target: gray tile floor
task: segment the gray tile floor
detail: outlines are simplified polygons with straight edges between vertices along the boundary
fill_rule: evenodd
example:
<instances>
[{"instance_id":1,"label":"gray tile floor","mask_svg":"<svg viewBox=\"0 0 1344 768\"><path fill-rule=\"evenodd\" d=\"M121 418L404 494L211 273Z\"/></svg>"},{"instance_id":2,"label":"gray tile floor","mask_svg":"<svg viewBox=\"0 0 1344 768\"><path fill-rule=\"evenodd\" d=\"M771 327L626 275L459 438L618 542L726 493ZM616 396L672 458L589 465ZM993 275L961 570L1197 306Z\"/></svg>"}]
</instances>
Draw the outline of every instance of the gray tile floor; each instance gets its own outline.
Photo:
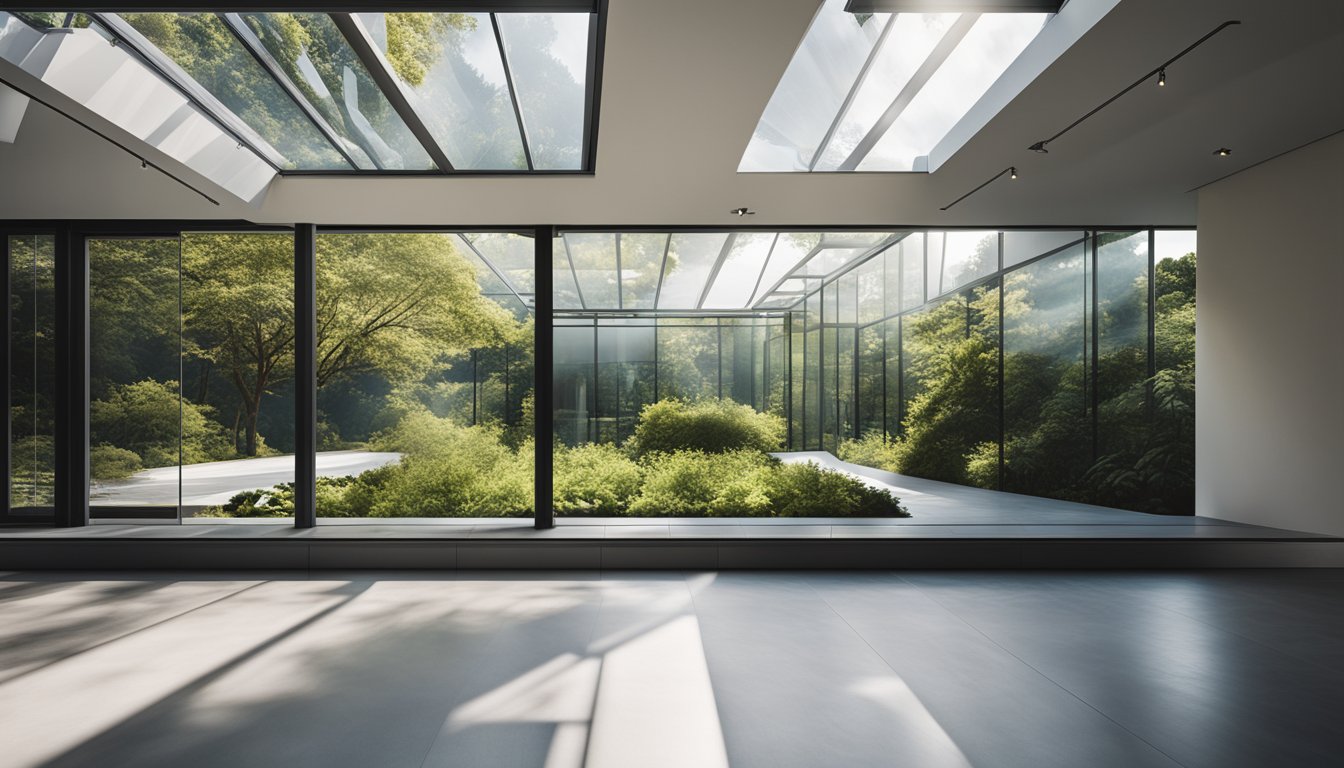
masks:
<instances>
[{"instance_id":1,"label":"gray tile floor","mask_svg":"<svg viewBox=\"0 0 1344 768\"><path fill-rule=\"evenodd\" d=\"M461 574L179 575L0 574L0 764L7 766L621 766L1032 766L1330 766L1344 753L1344 570L1157 573L875 573Z\"/></svg>"}]
</instances>

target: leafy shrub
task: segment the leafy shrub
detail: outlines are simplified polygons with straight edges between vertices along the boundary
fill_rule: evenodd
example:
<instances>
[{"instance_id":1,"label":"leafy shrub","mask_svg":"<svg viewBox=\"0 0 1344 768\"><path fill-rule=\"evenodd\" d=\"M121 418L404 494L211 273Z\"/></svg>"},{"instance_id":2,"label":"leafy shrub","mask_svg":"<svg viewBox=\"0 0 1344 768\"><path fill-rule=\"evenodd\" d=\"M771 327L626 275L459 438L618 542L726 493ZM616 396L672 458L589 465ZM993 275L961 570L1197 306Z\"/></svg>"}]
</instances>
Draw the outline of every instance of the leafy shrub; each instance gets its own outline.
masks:
<instances>
[{"instance_id":1,"label":"leafy shrub","mask_svg":"<svg viewBox=\"0 0 1344 768\"><path fill-rule=\"evenodd\" d=\"M90 432L99 442L134 452L145 467L171 466L178 463L180 449L182 463L190 464L231 458L235 455L231 443L222 426L212 420L213 408L180 398L177 381L160 382L148 379L131 384L114 385L104 398L90 403Z\"/></svg>"},{"instance_id":2,"label":"leafy shrub","mask_svg":"<svg viewBox=\"0 0 1344 768\"><path fill-rule=\"evenodd\" d=\"M871 431L858 439L843 440L839 446L838 457L847 462L897 473L909 446L901 438L894 436L886 436L880 431Z\"/></svg>"},{"instance_id":3,"label":"leafy shrub","mask_svg":"<svg viewBox=\"0 0 1344 768\"><path fill-rule=\"evenodd\" d=\"M909 513L899 504L899 500L887 490L875 488L845 473L822 468L811 462L778 465L770 477L769 494L771 498L773 516L781 517L908 517Z\"/></svg>"},{"instance_id":4,"label":"leafy shrub","mask_svg":"<svg viewBox=\"0 0 1344 768\"><path fill-rule=\"evenodd\" d=\"M813 463L785 464L763 453L755 451L736 451L714 455L692 450L653 455L646 463L645 480L639 495L631 504L628 513L633 516L673 516L677 517L724 516L829 517L860 516L904 517L909 515L888 491L874 488L847 474L822 468Z\"/></svg>"},{"instance_id":5,"label":"leafy shrub","mask_svg":"<svg viewBox=\"0 0 1344 768\"><path fill-rule=\"evenodd\" d=\"M400 450L404 455L398 468L379 478L380 484L370 496L372 503L367 514L376 517L447 517L523 516L531 514L533 487L531 441L514 451L502 442L499 429L485 426L463 427L425 412L408 414L395 428L379 436L375 444L385 450Z\"/></svg>"},{"instance_id":6,"label":"leafy shrub","mask_svg":"<svg viewBox=\"0 0 1344 768\"><path fill-rule=\"evenodd\" d=\"M772 460L766 454L756 451L736 451L715 455L697 451L678 451L653 455L646 463L645 479L639 495L630 505L628 514L634 516L667 516L680 517L761 515L769 513L770 499L765 491L767 484L765 476Z\"/></svg>"},{"instance_id":7,"label":"leafy shrub","mask_svg":"<svg viewBox=\"0 0 1344 768\"><path fill-rule=\"evenodd\" d=\"M96 480L109 480L122 479L128 477L142 469L142 462L140 456L135 452L110 445L103 444L92 447L89 451L90 473L91 477Z\"/></svg>"},{"instance_id":8,"label":"leafy shrub","mask_svg":"<svg viewBox=\"0 0 1344 768\"><path fill-rule=\"evenodd\" d=\"M573 448L557 447L554 457L554 509L560 515L573 515L613 516L625 512L632 498L639 492L643 474L640 467L616 446L600 444L588 444Z\"/></svg>"},{"instance_id":9,"label":"leafy shrub","mask_svg":"<svg viewBox=\"0 0 1344 768\"><path fill-rule=\"evenodd\" d=\"M691 402L674 399L666 399L644 407L634 434L629 441L629 450L637 457L653 453L692 450L715 453L746 449L764 452L780 450L785 433L785 421L776 415L758 412L749 406L736 404L730 399L707 399Z\"/></svg>"}]
</instances>

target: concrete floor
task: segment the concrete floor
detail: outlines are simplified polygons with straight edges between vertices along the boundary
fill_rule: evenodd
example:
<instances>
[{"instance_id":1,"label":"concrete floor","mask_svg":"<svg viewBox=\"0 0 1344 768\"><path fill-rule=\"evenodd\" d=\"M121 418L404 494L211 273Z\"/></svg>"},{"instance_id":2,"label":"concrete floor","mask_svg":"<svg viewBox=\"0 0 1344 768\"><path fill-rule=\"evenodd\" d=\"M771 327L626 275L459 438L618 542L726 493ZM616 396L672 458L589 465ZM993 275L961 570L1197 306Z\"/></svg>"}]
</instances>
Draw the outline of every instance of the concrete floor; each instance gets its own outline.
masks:
<instances>
[{"instance_id":1,"label":"concrete floor","mask_svg":"<svg viewBox=\"0 0 1344 768\"><path fill-rule=\"evenodd\" d=\"M510 766L919 766L1211 766L1337 766L1344 742L1344 570L1178 573L795 573L545 574L323 574L313 577L0 574L0 764L7 766Z\"/></svg>"}]
</instances>

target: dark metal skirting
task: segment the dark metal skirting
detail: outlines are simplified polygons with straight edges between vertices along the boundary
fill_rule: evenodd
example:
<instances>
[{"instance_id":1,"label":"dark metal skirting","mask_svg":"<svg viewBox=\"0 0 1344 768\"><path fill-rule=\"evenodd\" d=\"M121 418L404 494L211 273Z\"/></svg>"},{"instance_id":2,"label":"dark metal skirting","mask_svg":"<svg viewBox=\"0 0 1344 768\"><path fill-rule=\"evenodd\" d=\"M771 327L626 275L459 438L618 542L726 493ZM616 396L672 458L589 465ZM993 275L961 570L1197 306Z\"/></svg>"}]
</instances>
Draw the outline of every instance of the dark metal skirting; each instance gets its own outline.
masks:
<instances>
[{"instance_id":1,"label":"dark metal skirting","mask_svg":"<svg viewBox=\"0 0 1344 768\"><path fill-rule=\"evenodd\" d=\"M610 540L545 540L515 541L450 539L265 541L261 540L141 539L24 539L0 540L0 570L223 570L314 571L348 569L441 570L584 570L683 569L700 570L775 569L1176 569L1344 567L1344 539L1212 540L947 539L927 540Z\"/></svg>"}]
</instances>

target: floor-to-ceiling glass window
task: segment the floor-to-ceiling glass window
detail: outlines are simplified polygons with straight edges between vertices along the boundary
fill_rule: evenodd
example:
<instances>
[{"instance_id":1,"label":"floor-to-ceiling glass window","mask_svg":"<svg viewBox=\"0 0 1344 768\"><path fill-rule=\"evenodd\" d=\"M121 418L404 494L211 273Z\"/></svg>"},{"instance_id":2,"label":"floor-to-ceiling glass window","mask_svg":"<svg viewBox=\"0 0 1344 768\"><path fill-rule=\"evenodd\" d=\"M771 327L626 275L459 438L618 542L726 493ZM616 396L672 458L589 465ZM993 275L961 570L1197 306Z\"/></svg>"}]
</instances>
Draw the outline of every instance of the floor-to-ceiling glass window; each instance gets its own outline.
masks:
<instances>
[{"instance_id":1,"label":"floor-to-ceiling glass window","mask_svg":"<svg viewBox=\"0 0 1344 768\"><path fill-rule=\"evenodd\" d=\"M321 232L317 241L318 515L320 519L526 516L531 514L533 490L532 428L530 418L532 320L524 301L520 278L494 263L514 250L524 236L500 233L491 236L440 232Z\"/></svg>"},{"instance_id":2,"label":"floor-to-ceiling glass window","mask_svg":"<svg viewBox=\"0 0 1344 768\"><path fill-rule=\"evenodd\" d=\"M16 522L50 520L53 511L55 450L54 439L55 314L54 295L55 238L51 235L15 235L7 237L8 265L8 325L9 401L7 409L9 450L8 508L0 511L0 518Z\"/></svg>"}]
</instances>

